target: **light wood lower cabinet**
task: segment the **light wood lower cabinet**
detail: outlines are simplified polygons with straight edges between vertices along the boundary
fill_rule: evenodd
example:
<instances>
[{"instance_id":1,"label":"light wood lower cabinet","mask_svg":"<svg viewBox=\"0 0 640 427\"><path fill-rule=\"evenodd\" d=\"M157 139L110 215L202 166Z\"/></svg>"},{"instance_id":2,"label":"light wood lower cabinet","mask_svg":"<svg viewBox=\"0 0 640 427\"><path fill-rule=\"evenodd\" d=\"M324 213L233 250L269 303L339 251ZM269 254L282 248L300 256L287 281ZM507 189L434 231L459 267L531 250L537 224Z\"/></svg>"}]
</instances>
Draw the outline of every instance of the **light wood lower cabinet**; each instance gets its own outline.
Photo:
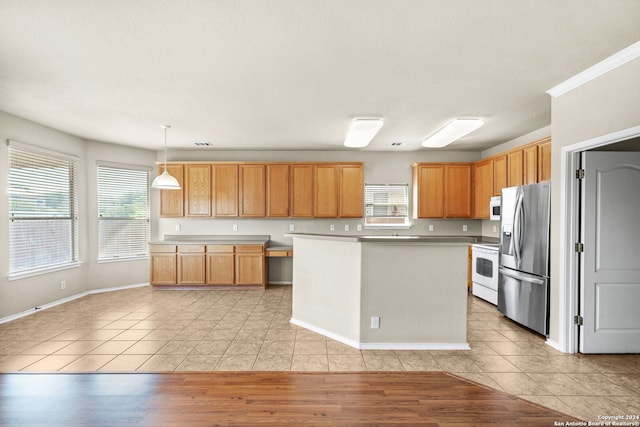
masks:
<instances>
[{"instance_id":1,"label":"light wood lower cabinet","mask_svg":"<svg viewBox=\"0 0 640 427\"><path fill-rule=\"evenodd\" d=\"M200 285L205 284L205 245L178 245L177 264L177 285Z\"/></svg>"},{"instance_id":2,"label":"light wood lower cabinet","mask_svg":"<svg viewBox=\"0 0 640 427\"><path fill-rule=\"evenodd\" d=\"M207 245L206 266L206 283L214 285L231 285L235 284L235 273L234 250L234 245Z\"/></svg>"},{"instance_id":3,"label":"light wood lower cabinet","mask_svg":"<svg viewBox=\"0 0 640 427\"><path fill-rule=\"evenodd\" d=\"M151 245L150 250L150 283L154 285L169 285L176 284L177 274L177 268L176 260L177 254L175 245Z\"/></svg>"},{"instance_id":4,"label":"light wood lower cabinet","mask_svg":"<svg viewBox=\"0 0 640 427\"><path fill-rule=\"evenodd\" d=\"M150 284L155 285L204 285L227 286L245 285L266 286L266 267L264 245L188 245L151 245L151 261Z\"/></svg>"}]
</instances>

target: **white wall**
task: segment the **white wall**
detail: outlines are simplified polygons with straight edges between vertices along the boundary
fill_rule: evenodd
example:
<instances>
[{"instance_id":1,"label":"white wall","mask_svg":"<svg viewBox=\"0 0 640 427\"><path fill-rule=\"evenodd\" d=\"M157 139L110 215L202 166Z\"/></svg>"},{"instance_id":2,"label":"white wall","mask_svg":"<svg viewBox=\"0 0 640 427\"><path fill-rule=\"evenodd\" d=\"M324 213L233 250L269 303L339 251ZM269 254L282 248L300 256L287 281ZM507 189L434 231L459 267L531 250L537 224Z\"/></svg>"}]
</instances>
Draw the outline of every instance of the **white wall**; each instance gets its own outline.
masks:
<instances>
[{"instance_id":1,"label":"white wall","mask_svg":"<svg viewBox=\"0 0 640 427\"><path fill-rule=\"evenodd\" d=\"M562 179L560 155L563 147L640 125L640 59L636 59L563 95L552 99L552 182L552 193L551 208L552 212L551 249L551 288L550 339L557 342L559 338L560 321L559 316L560 308L558 302L561 290L573 284L563 282L563 278L559 276L560 270L561 255L564 251L561 245L560 227L561 185Z\"/></svg>"},{"instance_id":2,"label":"white wall","mask_svg":"<svg viewBox=\"0 0 640 427\"><path fill-rule=\"evenodd\" d=\"M7 189L8 150L5 141L11 139L19 142L78 157L79 161L78 179L79 223L79 243L80 267L13 280L8 280L9 271L8 222L8 200L5 192L0 203L0 231L0 313L0 319L52 302L93 289L126 285L148 282L148 260L102 264L97 264L97 229L96 160L103 160L148 166L153 167L157 155L155 151L135 149L117 145L88 141L0 111L0 138L3 142L0 146L0 188ZM62 280L66 281L66 290L60 290L60 284Z\"/></svg>"}]
</instances>

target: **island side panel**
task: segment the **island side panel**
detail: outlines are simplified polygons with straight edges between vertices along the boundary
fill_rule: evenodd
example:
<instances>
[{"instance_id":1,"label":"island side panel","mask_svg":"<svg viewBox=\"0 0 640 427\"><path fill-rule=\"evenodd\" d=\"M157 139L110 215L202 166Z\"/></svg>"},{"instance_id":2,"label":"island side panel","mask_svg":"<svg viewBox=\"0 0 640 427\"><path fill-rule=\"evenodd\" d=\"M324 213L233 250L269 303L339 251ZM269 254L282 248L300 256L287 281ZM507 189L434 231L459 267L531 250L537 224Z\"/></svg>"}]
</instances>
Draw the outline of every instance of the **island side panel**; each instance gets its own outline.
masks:
<instances>
[{"instance_id":1,"label":"island side panel","mask_svg":"<svg viewBox=\"0 0 640 427\"><path fill-rule=\"evenodd\" d=\"M396 346L396 348L465 348L467 343L466 329L467 321L467 245L456 243L362 243L362 275L361 342L366 349L368 344L386 343L409 344ZM371 329L371 316L380 316L380 329ZM378 345L369 348L384 348Z\"/></svg>"},{"instance_id":2,"label":"island side panel","mask_svg":"<svg viewBox=\"0 0 640 427\"><path fill-rule=\"evenodd\" d=\"M358 346L360 329L360 256L361 244L356 242L345 242L341 241L294 237L293 242L294 253L293 262L292 323L305 327L350 345Z\"/></svg>"}]
</instances>

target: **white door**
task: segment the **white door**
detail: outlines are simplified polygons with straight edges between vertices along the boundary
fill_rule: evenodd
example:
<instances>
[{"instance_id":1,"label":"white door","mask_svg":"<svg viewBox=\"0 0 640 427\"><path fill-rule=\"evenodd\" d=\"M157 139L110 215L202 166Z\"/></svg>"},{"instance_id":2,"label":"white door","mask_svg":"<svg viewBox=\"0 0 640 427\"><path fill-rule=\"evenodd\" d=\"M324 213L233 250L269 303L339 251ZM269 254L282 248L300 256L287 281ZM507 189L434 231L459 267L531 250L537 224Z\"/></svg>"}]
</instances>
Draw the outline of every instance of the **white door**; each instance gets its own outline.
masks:
<instances>
[{"instance_id":1,"label":"white door","mask_svg":"<svg viewBox=\"0 0 640 427\"><path fill-rule=\"evenodd\" d=\"M583 325L580 329L580 351L584 353L640 353L640 152L584 152L583 157L583 167L585 175L582 185L582 241L585 247L580 259L582 267L580 297L581 301L580 312L583 318Z\"/></svg>"}]
</instances>

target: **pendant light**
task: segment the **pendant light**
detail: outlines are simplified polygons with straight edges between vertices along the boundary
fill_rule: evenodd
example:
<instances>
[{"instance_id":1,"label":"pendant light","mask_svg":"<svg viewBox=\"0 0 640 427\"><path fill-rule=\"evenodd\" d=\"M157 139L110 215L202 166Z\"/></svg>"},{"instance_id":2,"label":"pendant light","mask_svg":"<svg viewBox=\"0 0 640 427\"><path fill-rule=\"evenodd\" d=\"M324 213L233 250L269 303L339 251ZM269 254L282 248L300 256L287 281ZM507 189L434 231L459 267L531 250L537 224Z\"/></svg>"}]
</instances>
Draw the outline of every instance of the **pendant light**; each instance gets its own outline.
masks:
<instances>
[{"instance_id":1,"label":"pendant light","mask_svg":"<svg viewBox=\"0 0 640 427\"><path fill-rule=\"evenodd\" d=\"M164 162L163 173L155 178L151 186L152 188L166 190L180 190L180 185L176 178L171 175L167 172L167 129L172 126L166 125L161 126L164 130Z\"/></svg>"}]
</instances>

